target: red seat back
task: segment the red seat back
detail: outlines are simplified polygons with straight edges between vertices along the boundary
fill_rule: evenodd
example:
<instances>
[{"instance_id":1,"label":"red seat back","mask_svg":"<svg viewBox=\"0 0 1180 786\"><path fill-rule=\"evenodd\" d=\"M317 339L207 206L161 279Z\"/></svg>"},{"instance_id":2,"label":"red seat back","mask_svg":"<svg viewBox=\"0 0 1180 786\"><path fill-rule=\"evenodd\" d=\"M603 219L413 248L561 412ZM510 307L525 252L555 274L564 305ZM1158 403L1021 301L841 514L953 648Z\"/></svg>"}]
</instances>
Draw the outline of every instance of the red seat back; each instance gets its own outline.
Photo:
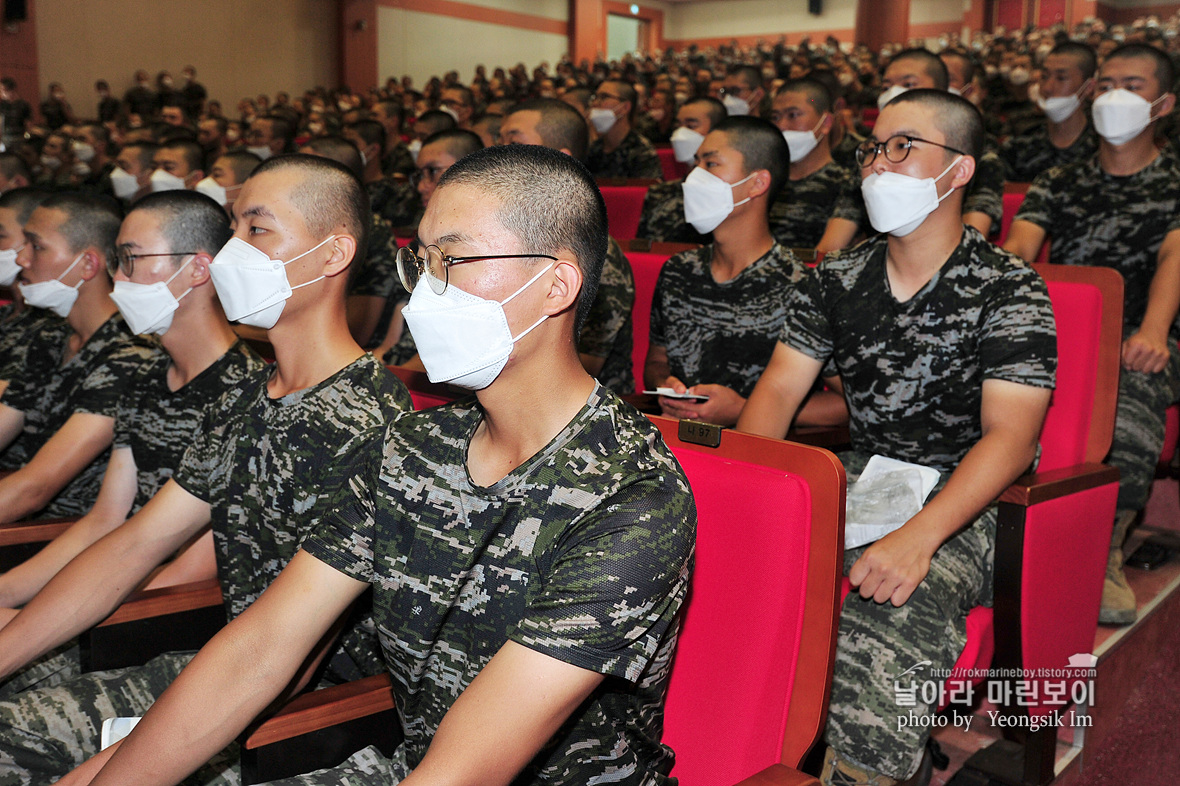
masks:
<instances>
[{"instance_id":1,"label":"red seat back","mask_svg":"<svg viewBox=\"0 0 1180 786\"><path fill-rule=\"evenodd\" d=\"M609 234L618 241L635 239L641 216L643 203L650 183L656 181L643 180L615 182L609 181L598 181L604 199L607 213Z\"/></svg>"},{"instance_id":2,"label":"red seat back","mask_svg":"<svg viewBox=\"0 0 1180 786\"><path fill-rule=\"evenodd\" d=\"M778 762L795 767L822 730L830 685L838 607L837 591L842 556L845 472L833 455L821 449L726 431L717 450L679 441L676 420L654 418L686 472L697 504L698 524L695 567L666 704L664 741L677 753L672 775L687 785L731 784Z\"/></svg>"},{"instance_id":3,"label":"red seat back","mask_svg":"<svg viewBox=\"0 0 1180 786\"><path fill-rule=\"evenodd\" d=\"M674 181L685 177L688 172L688 166L679 162L676 160L673 148L669 147L657 147L657 153L659 157L661 166L663 179L666 181Z\"/></svg>"},{"instance_id":4,"label":"red seat back","mask_svg":"<svg viewBox=\"0 0 1180 786\"><path fill-rule=\"evenodd\" d=\"M410 393L415 410L421 410L450 402L459 396L461 392L447 385L431 383L426 373L389 365L388 369L403 381Z\"/></svg>"},{"instance_id":5,"label":"red seat back","mask_svg":"<svg viewBox=\"0 0 1180 786\"><path fill-rule=\"evenodd\" d=\"M650 336L650 316L654 291L660 270L664 262L673 254L698 247L690 244L657 243L653 244L641 243L649 250L626 250L626 255L631 265L635 284L635 297L632 314L633 349L632 354L634 372L638 392L644 389L643 372Z\"/></svg>"}]
</instances>

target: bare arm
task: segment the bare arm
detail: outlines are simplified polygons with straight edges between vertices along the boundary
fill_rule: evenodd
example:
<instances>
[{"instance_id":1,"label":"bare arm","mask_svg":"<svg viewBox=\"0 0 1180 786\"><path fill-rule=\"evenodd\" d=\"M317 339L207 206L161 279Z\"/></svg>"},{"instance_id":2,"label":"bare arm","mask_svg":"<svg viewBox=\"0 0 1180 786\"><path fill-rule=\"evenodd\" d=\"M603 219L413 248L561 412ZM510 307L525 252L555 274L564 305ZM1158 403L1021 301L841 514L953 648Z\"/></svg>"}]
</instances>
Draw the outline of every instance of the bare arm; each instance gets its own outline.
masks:
<instances>
[{"instance_id":1,"label":"bare arm","mask_svg":"<svg viewBox=\"0 0 1180 786\"><path fill-rule=\"evenodd\" d=\"M6 405L0 403L0 450L7 448L23 431L25 418L24 413Z\"/></svg>"},{"instance_id":2,"label":"bare arm","mask_svg":"<svg viewBox=\"0 0 1180 786\"><path fill-rule=\"evenodd\" d=\"M795 419L795 426L843 426L849 423L849 412L843 393L842 380L837 376L824 379L829 389L815 392L806 398Z\"/></svg>"},{"instance_id":3,"label":"bare arm","mask_svg":"<svg viewBox=\"0 0 1180 786\"><path fill-rule=\"evenodd\" d=\"M1147 306L1143 320L1138 330L1123 343L1122 360L1124 368L1138 372L1157 373L1164 370L1169 359L1168 336L1180 305L1180 230L1174 230L1166 235L1158 255L1157 267L1149 289Z\"/></svg>"},{"instance_id":4,"label":"bare arm","mask_svg":"<svg viewBox=\"0 0 1180 786\"><path fill-rule=\"evenodd\" d=\"M811 386L822 370L821 362L778 341L775 346L771 360L752 392L736 424L736 430L780 439L784 437L801 404L811 390Z\"/></svg>"},{"instance_id":5,"label":"bare arm","mask_svg":"<svg viewBox=\"0 0 1180 786\"><path fill-rule=\"evenodd\" d=\"M1015 220L1012 224L1007 239L1003 245L1004 249L1013 253L1030 263L1034 262L1046 237L1046 231L1039 226L1027 220Z\"/></svg>"},{"instance_id":6,"label":"bare arm","mask_svg":"<svg viewBox=\"0 0 1180 786\"><path fill-rule=\"evenodd\" d=\"M63 533L25 562L0 576L0 606L9 607L24 605L77 555L124 522L133 504L137 488L135 463L129 448L121 448L112 452L98 497L92 509Z\"/></svg>"},{"instance_id":7,"label":"bare arm","mask_svg":"<svg viewBox=\"0 0 1180 786\"><path fill-rule=\"evenodd\" d=\"M981 408L982 436L955 469L943 490L903 526L868 547L849 572L849 579L863 597L902 606L928 572L931 558L944 541L970 522L1028 467L1035 455L1037 440L1051 396L1050 390L989 378L983 382Z\"/></svg>"},{"instance_id":8,"label":"bare arm","mask_svg":"<svg viewBox=\"0 0 1180 786\"><path fill-rule=\"evenodd\" d=\"M257 601L212 639L146 713L144 718L94 780L95 785L176 784L228 744L288 686L307 656L368 585L348 577L301 550Z\"/></svg>"},{"instance_id":9,"label":"bare arm","mask_svg":"<svg viewBox=\"0 0 1180 786\"><path fill-rule=\"evenodd\" d=\"M175 558L166 564L149 580L143 589L153 589L180 584L196 582L217 577L216 552L211 528L206 528L202 533L185 546Z\"/></svg>"},{"instance_id":10,"label":"bare arm","mask_svg":"<svg viewBox=\"0 0 1180 786\"><path fill-rule=\"evenodd\" d=\"M986 238L990 233L993 221L986 213L975 211L962 214L963 221L965 225L971 226L979 230Z\"/></svg>"},{"instance_id":11,"label":"bare arm","mask_svg":"<svg viewBox=\"0 0 1180 786\"><path fill-rule=\"evenodd\" d=\"M671 375L671 370L665 346L650 344L646 355L644 367L644 384L649 390L660 386L664 386L666 381Z\"/></svg>"},{"instance_id":12,"label":"bare arm","mask_svg":"<svg viewBox=\"0 0 1180 786\"><path fill-rule=\"evenodd\" d=\"M113 417L88 413L74 413L65 423L42 447L25 466L0 481L0 522L17 521L38 511L50 502L66 485L109 447L113 438L114 422Z\"/></svg>"},{"instance_id":13,"label":"bare arm","mask_svg":"<svg viewBox=\"0 0 1180 786\"><path fill-rule=\"evenodd\" d=\"M403 782L407 786L431 783L479 786L509 784L537 754L566 720L603 680L602 675L563 662L510 641L504 645L464 691L444 717L422 762Z\"/></svg>"},{"instance_id":14,"label":"bare arm","mask_svg":"<svg viewBox=\"0 0 1180 786\"><path fill-rule=\"evenodd\" d=\"M832 217L828 222L824 234L816 246L817 253L823 254L840 250L850 246L859 232L859 227L857 223L848 219Z\"/></svg>"},{"instance_id":15,"label":"bare arm","mask_svg":"<svg viewBox=\"0 0 1180 786\"><path fill-rule=\"evenodd\" d=\"M95 625L111 613L155 567L209 521L210 507L170 480L135 516L93 545L63 568L0 633L0 678L6 677L33 659Z\"/></svg>"}]
</instances>

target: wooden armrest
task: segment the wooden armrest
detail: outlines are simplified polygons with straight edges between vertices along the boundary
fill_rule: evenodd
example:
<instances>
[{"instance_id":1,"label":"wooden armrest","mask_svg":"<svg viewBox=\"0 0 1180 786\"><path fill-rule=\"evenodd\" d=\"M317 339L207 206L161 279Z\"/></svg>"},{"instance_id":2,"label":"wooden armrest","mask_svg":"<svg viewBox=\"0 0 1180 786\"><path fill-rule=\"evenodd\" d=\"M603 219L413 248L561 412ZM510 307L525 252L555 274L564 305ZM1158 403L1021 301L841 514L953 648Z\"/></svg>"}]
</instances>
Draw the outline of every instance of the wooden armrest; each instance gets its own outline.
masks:
<instances>
[{"instance_id":1,"label":"wooden armrest","mask_svg":"<svg viewBox=\"0 0 1180 786\"><path fill-rule=\"evenodd\" d=\"M0 525L0 547L48 541L53 539L65 531L76 522L78 518L62 518L31 521L14 522L9 524Z\"/></svg>"},{"instance_id":2,"label":"wooden armrest","mask_svg":"<svg viewBox=\"0 0 1180 786\"><path fill-rule=\"evenodd\" d=\"M1027 474L1017 479L1001 496L999 501L1024 506L1029 506L1107 484L1119 482L1119 474L1116 468L1101 464L1081 464L1070 467L1044 472Z\"/></svg>"},{"instance_id":3,"label":"wooden armrest","mask_svg":"<svg viewBox=\"0 0 1180 786\"><path fill-rule=\"evenodd\" d=\"M243 745L247 749L254 749L373 714L394 709L394 699L388 674L381 674L344 684L302 694L291 701L275 714L249 732Z\"/></svg>"},{"instance_id":4,"label":"wooden armrest","mask_svg":"<svg viewBox=\"0 0 1180 786\"><path fill-rule=\"evenodd\" d=\"M816 447L831 449L835 447L846 446L850 444L850 431L847 425L841 426L809 426L792 428L786 435L787 440Z\"/></svg>"},{"instance_id":5,"label":"wooden armrest","mask_svg":"<svg viewBox=\"0 0 1180 786\"><path fill-rule=\"evenodd\" d=\"M775 764L759 772L746 778L739 782L738 786L819 786L820 782L814 777L782 764Z\"/></svg>"},{"instance_id":6,"label":"wooden armrest","mask_svg":"<svg viewBox=\"0 0 1180 786\"><path fill-rule=\"evenodd\" d=\"M114 612L97 627L103 627L213 606L221 607L223 603L221 590L217 579L208 579L203 581L135 592Z\"/></svg>"}]
</instances>

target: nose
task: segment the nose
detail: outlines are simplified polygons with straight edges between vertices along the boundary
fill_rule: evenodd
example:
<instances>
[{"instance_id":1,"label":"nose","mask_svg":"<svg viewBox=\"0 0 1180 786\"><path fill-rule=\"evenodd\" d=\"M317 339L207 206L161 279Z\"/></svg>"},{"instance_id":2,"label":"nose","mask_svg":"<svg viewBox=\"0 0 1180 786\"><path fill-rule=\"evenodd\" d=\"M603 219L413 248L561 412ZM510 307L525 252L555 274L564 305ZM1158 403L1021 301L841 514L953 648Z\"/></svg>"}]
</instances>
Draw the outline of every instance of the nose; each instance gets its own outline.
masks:
<instances>
[{"instance_id":1,"label":"nose","mask_svg":"<svg viewBox=\"0 0 1180 786\"><path fill-rule=\"evenodd\" d=\"M25 269L29 268L31 264L31 260L32 256L30 246L27 242L18 249L16 261L19 266Z\"/></svg>"}]
</instances>

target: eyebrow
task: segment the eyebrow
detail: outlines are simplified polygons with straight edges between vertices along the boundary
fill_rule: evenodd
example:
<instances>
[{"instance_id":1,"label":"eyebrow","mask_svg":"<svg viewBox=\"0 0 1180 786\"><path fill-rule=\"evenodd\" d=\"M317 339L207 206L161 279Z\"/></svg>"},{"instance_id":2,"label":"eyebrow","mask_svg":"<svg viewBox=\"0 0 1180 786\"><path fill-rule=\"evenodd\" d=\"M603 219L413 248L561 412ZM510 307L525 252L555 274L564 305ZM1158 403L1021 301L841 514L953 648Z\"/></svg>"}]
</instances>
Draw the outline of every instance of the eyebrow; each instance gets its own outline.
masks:
<instances>
[{"instance_id":1,"label":"eyebrow","mask_svg":"<svg viewBox=\"0 0 1180 786\"><path fill-rule=\"evenodd\" d=\"M31 242L36 242L40 240L40 237L37 233L31 232L27 230L23 230L24 237Z\"/></svg>"},{"instance_id":2,"label":"eyebrow","mask_svg":"<svg viewBox=\"0 0 1180 786\"><path fill-rule=\"evenodd\" d=\"M241 213L242 217L259 217L268 218L274 220L275 216L270 210L263 206L253 206Z\"/></svg>"},{"instance_id":3,"label":"eyebrow","mask_svg":"<svg viewBox=\"0 0 1180 786\"><path fill-rule=\"evenodd\" d=\"M467 243L471 242L472 238L464 232L452 232L436 238L434 245L438 245L456 243Z\"/></svg>"}]
</instances>

